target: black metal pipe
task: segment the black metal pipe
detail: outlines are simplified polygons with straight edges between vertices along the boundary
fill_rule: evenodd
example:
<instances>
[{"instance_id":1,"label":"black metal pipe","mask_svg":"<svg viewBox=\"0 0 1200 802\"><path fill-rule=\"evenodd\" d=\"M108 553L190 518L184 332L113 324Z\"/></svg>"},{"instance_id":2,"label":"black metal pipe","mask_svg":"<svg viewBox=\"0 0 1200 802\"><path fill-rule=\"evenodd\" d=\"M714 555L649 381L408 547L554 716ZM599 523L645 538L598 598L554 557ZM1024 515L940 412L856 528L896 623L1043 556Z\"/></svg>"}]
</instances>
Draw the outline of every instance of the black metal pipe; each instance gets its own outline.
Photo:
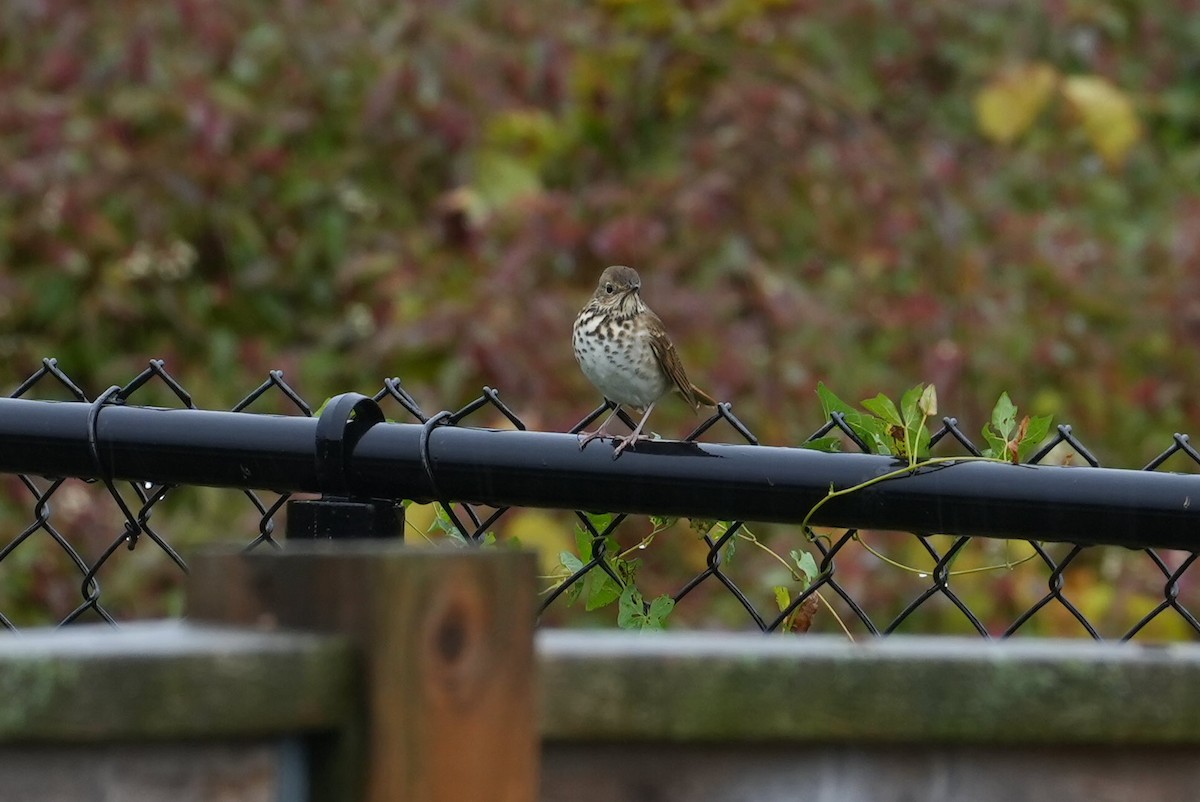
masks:
<instances>
[{"instance_id":1,"label":"black metal pipe","mask_svg":"<svg viewBox=\"0 0 1200 802\"><path fill-rule=\"evenodd\" d=\"M0 472L62 477L100 478L103 472L116 479L143 480L164 484L186 484L320 492L315 454L317 418L115 405L102 407L95 424L101 466L96 465L90 453L88 415L91 404L4 398L0 400Z\"/></svg>"},{"instance_id":2,"label":"black metal pipe","mask_svg":"<svg viewBox=\"0 0 1200 802\"><path fill-rule=\"evenodd\" d=\"M427 460L422 459L422 425L378 423L363 431L345 458L344 484L354 497L480 502L488 504L798 523L832 488L848 488L897 469L890 458L859 454L829 454L797 448L645 441L613 461L611 442L596 441L580 452L575 435L440 426L427 430ZM812 519L812 524L994 537L1200 550L1200 476L1084 467L1016 466L992 462L959 462L876 484L825 504ZM241 413L113 406L102 409L95 427L102 466L96 467L88 450L88 404L0 399L0 472L95 478L101 469L116 479L325 493L317 471L317 419Z\"/></svg>"}]
</instances>

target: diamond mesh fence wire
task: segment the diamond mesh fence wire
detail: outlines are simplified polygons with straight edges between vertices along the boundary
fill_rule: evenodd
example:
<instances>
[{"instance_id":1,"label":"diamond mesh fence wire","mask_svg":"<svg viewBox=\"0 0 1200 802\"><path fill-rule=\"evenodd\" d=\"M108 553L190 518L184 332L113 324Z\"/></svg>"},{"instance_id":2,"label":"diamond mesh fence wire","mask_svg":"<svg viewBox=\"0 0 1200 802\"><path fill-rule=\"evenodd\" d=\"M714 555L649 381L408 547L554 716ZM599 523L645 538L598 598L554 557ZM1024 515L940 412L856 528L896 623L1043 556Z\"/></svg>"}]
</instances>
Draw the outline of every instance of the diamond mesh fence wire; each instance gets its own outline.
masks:
<instances>
[{"instance_id":1,"label":"diamond mesh fence wire","mask_svg":"<svg viewBox=\"0 0 1200 802\"><path fill-rule=\"evenodd\" d=\"M468 547L518 543L538 550L543 574L542 623L564 625L678 626L842 633L852 638L900 632L995 636L1031 635L1160 640L1195 639L1200 633L1200 589L1191 568L1198 552L968 537L960 535L761 524L745 520L680 520L664 517L480 506L445 497L432 504L407 506L405 538L415 546L444 539ZM118 621L180 613L187 551L205 543L236 541L248 549L282 548L281 526L292 494L135 482L0 474L0 623L8 628L89 620ZM374 395L390 419L436 426L474 426L525 429L521 417L490 388L460 410L428 414L396 379L387 379ZM189 392L156 359L134 379L101 395L105 403L197 408ZM232 410L310 416L315 409L274 370ZM15 389L10 397L93 402L51 358ZM1029 462L1099 466L1096 457L1068 426L1060 426ZM751 430L724 404L685 439L758 443ZM1178 435L1144 467L1146 471L1196 472L1200 457L1185 435ZM980 450L954 418L946 417L931 439L937 455L980 455ZM842 432L853 447L853 431L836 415L812 434L814 439ZM580 432L608 411L602 404L572 429Z\"/></svg>"}]
</instances>

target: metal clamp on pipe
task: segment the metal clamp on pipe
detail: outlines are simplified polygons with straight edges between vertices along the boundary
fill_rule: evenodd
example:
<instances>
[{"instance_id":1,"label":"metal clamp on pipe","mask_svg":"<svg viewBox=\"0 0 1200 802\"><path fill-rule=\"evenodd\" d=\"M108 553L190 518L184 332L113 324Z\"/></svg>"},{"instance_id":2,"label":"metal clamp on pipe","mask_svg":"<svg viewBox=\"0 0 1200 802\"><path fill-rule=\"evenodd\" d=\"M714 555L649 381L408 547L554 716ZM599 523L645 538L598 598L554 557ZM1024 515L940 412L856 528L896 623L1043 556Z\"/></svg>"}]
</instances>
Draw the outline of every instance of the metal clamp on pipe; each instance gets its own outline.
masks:
<instances>
[{"instance_id":1,"label":"metal clamp on pipe","mask_svg":"<svg viewBox=\"0 0 1200 802\"><path fill-rule=\"evenodd\" d=\"M355 393L346 393L331 398L320 413L317 421L314 452L317 482L322 494L320 499L298 499L287 502L287 539L342 539L403 537L403 506L393 500L352 497L348 474L348 464L355 445L372 426L386 421L382 410L372 398Z\"/></svg>"}]
</instances>

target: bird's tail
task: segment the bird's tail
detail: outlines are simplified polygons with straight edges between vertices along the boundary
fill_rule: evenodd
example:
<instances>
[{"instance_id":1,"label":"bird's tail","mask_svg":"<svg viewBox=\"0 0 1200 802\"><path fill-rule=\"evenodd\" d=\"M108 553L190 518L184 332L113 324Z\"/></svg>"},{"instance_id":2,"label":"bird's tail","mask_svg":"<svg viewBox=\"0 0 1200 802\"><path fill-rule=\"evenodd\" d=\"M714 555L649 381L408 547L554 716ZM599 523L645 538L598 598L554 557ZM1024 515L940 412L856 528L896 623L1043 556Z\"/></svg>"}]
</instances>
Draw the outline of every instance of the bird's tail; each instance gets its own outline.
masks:
<instances>
[{"instance_id":1,"label":"bird's tail","mask_svg":"<svg viewBox=\"0 0 1200 802\"><path fill-rule=\"evenodd\" d=\"M714 399L702 390L692 384L690 388L693 396L700 406L716 407L717 403Z\"/></svg>"}]
</instances>

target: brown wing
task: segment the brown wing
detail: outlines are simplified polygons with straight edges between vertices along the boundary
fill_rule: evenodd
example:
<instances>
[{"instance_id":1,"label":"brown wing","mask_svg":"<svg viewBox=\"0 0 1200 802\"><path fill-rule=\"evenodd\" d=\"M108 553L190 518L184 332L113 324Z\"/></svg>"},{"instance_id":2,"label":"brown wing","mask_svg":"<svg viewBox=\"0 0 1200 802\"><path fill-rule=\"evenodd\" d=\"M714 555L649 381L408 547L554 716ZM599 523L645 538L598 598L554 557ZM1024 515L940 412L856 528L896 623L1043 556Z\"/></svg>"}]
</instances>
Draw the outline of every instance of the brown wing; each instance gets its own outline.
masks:
<instances>
[{"instance_id":1,"label":"brown wing","mask_svg":"<svg viewBox=\"0 0 1200 802\"><path fill-rule=\"evenodd\" d=\"M652 351L664 373L668 376L685 400L694 410L702 403L712 407L717 405L708 395L691 384L676 351L665 330L660 319L647 309L649 314L648 329Z\"/></svg>"}]
</instances>

